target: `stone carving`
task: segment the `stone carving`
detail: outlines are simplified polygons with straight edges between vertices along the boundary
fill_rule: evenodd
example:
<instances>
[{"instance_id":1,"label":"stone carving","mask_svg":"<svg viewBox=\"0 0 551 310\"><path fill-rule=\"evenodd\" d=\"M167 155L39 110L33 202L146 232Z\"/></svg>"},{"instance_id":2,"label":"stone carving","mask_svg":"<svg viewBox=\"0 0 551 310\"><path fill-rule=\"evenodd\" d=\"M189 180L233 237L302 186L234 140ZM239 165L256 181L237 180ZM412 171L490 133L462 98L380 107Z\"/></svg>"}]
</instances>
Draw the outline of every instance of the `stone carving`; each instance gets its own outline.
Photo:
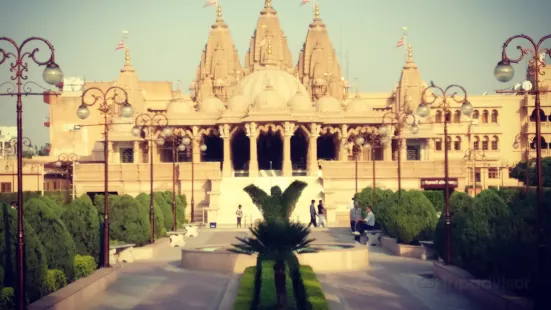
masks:
<instances>
[{"instance_id":1,"label":"stone carving","mask_svg":"<svg viewBox=\"0 0 551 310\"><path fill-rule=\"evenodd\" d=\"M254 122L249 123L245 124L246 133L249 138L256 138L258 134L257 131L257 124Z\"/></svg>"}]
</instances>

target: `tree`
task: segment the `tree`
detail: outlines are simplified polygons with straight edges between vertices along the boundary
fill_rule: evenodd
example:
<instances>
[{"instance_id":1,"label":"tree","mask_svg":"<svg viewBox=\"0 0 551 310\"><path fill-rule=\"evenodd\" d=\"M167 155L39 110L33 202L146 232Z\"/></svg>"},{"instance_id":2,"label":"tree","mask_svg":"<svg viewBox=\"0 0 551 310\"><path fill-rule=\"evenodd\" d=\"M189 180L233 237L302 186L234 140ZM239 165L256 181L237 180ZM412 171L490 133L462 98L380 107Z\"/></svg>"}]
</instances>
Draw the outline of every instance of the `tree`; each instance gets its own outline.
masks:
<instances>
[{"instance_id":1,"label":"tree","mask_svg":"<svg viewBox=\"0 0 551 310\"><path fill-rule=\"evenodd\" d=\"M271 187L271 196L255 185L250 185L244 188L251 198L253 202L259 209L265 220L250 230L254 238L236 238L241 243L233 245L236 249L247 252L257 252L262 259L274 260L274 276L277 299L277 309L287 309L286 264L294 271L297 267L297 259L294 253L298 250L307 248L315 239L308 239L310 231L305 225L298 223L291 223L290 218L298 200L307 184L297 180L292 183L283 193L279 186Z\"/></svg>"},{"instance_id":2,"label":"tree","mask_svg":"<svg viewBox=\"0 0 551 310\"><path fill-rule=\"evenodd\" d=\"M510 174L512 178L524 183L526 180L526 172L528 175L528 186L536 186L537 182L536 173L536 163L534 159L527 161L523 161L519 162L515 167L513 167ZM551 187L551 157L542 158L542 183L544 187Z\"/></svg>"}]
</instances>

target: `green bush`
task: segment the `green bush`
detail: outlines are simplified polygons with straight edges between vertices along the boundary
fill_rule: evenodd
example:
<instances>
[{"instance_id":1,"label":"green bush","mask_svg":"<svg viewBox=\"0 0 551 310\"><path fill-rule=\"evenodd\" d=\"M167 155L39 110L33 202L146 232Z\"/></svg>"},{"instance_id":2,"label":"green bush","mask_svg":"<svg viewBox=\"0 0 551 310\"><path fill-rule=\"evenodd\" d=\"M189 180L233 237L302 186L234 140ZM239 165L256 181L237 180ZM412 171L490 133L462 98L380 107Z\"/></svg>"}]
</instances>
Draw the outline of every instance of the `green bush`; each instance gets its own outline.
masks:
<instances>
[{"instance_id":1,"label":"green bush","mask_svg":"<svg viewBox=\"0 0 551 310\"><path fill-rule=\"evenodd\" d=\"M256 267L249 267L245 269L245 270L240 280L240 283L236 298L234 302L233 309L236 310L247 310L253 308L255 280Z\"/></svg>"},{"instance_id":2,"label":"green bush","mask_svg":"<svg viewBox=\"0 0 551 310\"><path fill-rule=\"evenodd\" d=\"M412 241L427 240L432 240L435 227L438 221L436 211L430 201L419 191L412 190L410 191L403 191L400 197L390 200L392 201L383 213L386 218L385 229L389 236L397 239L397 241L405 243L411 243Z\"/></svg>"},{"instance_id":3,"label":"green bush","mask_svg":"<svg viewBox=\"0 0 551 310\"><path fill-rule=\"evenodd\" d=\"M7 193L0 193L0 205L5 204L9 206L12 202L17 202L17 192L11 192ZM37 191L24 191L23 194L23 201L25 202L33 198L38 198L41 196L41 192Z\"/></svg>"},{"instance_id":4,"label":"green bush","mask_svg":"<svg viewBox=\"0 0 551 310\"><path fill-rule=\"evenodd\" d=\"M10 310L15 309L15 299L14 289L11 287L5 287L1 289L0 294L0 309L6 310Z\"/></svg>"},{"instance_id":5,"label":"green bush","mask_svg":"<svg viewBox=\"0 0 551 310\"><path fill-rule=\"evenodd\" d=\"M436 211L439 212L444 213L445 211L445 193L444 191L436 190L423 190L425 191L421 191L433 205Z\"/></svg>"},{"instance_id":6,"label":"green bush","mask_svg":"<svg viewBox=\"0 0 551 310\"><path fill-rule=\"evenodd\" d=\"M185 217L185 212L187 205L186 196L184 195L176 195L177 219L177 226L182 228L182 224L187 223L187 219Z\"/></svg>"},{"instance_id":7,"label":"green bush","mask_svg":"<svg viewBox=\"0 0 551 310\"><path fill-rule=\"evenodd\" d=\"M109 225L110 231L110 238L138 245L143 245L148 243L149 237L147 228L149 224L142 212L139 202L129 195L124 195L114 201L114 202L110 207L110 221Z\"/></svg>"},{"instance_id":8,"label":"green bush","mask_svg":"<svg viewBox=\"0 0 551 310\"><path fill-rule=\"evenodd\" d=\"M97 268L97 264L95 258L91 256L77 255L75 257L75 280L86 277L92 274Z\"/></svg>"},{"instance_id":9,"label":"green bush","mask_svg":"<svg viewBox=\"0 0 551 310\"><path fill-rule=\"evenodd\" d=\"M100 195L95 195L93 203L97 210L98 214L101 218L103 218L105 213L104 199L104 195L98 194ZM117 195L109 195L108 201L110 209L111 210L112 205L121 198Z\"/></svg>"},{"instance_id":10,"label":"green bush","mask_svg":"<svg viewBox=\"0 0 551 310\"><path fill-rule=\"evenodd\" d=\"M69 192L69 195L67 195L67 191L63 190L64 191L45 191L43 196L49 197L51 199L61 206L64 206L68 204L72 201L72 197Z\"/></svg>"},{"instance_id":11,"label":"green bush","mask_svg":"<svg viewBox=\"0 0 551 310\"><path fill-rule=\"evenodd\" d=\"M378 188L375 189L375 204L372 203L373 197L373 189L370 187L365 187L361 192L356 195L357 202L363 207L372 206L374 213L378 205L383 203L394 194L391 190L385 190Z\"/></svg>"},{"instance_id":12,"label":"green bush","mask_svg":"<svg viewBox=\"0 0 551 310\"><path fill-rule=\"evenodd\" d=\"M154 198L155 202L160 208L162 213L163 221L163 226L166 230L167 231L171 231L172 229L173 211L172 213L171 197L167 197L169 196L164 192L155 192L154 194Z\"/></svg>"},{"instance_id":13,"label":"green bush","mask_svg":"<svg viewBox=\"0 0 551 310\"><path fill-rule=\"evenodd\" d=\"M310 266L301 266L299 270L306 297L307 305L307 309L318 310L329 310L329 305L325 297L321 284L317 278L313 270Z\"/></svg>"},{"instance_id":14,"label":"green bush","mask_svg":"<svg viewBox=\"0 0 551 310\"><path fill-rule=\"evenodd\" d=\"M150 234L150 226L149 221L150 215L150 195L144 193L140 193L135 199L139 202L141 212L145 218L148 224L147 229L147 233L149 237ZM155 237L158 238L161 236L162 231L162 227L164 227L164 220L162 210L154 200L154 215Z\"/></svg>"},{"instance_id":15,"label":"green bush","mask_svg":"<svg viewBox=\"0 0 551 310\"><path fill-rule=\"evenodd\" d=\"M63 209L56 201L51 198L47 196L41 196L37 198L39 199L48 207L52 210L57 217L60 217L63 211Z\"/></svg>"},{"instance_id":16,"label":"green bush","mask_svg":"<svg viewBox=\"0 0 551 310\"><path fill-rule=\"evenodd\" d=\"M44 285L46 294L49 294L54 292L66 286L67 284L67 279L63 271L55 269L48 269L44 283Z\"/></svg>"},{"instance_id":17,"label":"green bush","mask_svg":"<svg viewBox=\"0 0 551 310\"><path fill-rule=\"evenodd\" d=\"M100 243L100 238L101 228L99 218L97 211L88 195L85 194L73 201L68 207L64 208L61 218L67 229L71 235L76 247L76 253L82 255L90 255L99 263Z\"/></svg>"},{"instance_id":18,"label":"green bush","mask_svg":"<svg viewBox=\"0 0 551 310\"><path fill-rule=\"evenodd\" d=\"M25 241L25 261L26 275L25 282L27 295L31 303L43 296L44 292L43 284L47 271L47 263L43 245L40 242L33 228L26 219L24 219ZM2 270L0 281L5 287L15 287L17 279L16 272L16 255L17 233L17 212L5 205L0 209L0 218L4 221L0 228L0 266Z\"/></svg>"},{"instance_id":19,"label":"green bush","mask_svg":"<svg viewBox=\"0 0 551 310\"><path fill-rule=\"evenodd\" d=\"M257 305L256 309L261 310L275 310L277 303L277 298L275 285L274 272L274 262L265 260L262 264L260 280L261 280L258 307ZM296 304L295 297L294 299L293 283L288 271L287 269L286 281L287 299L288 309L297 309Z\"/></svg>"},{"instance_id":20,"label":"green bush","mask_svg":"<svg viewBox=\"0 0 551 310\"><path fill-rule=\"evenodd\" d=\"M49 269L58 269L63 271L68 279L72 280L74 276L74 260L76 249L70 233L68 232L63 223L55 214L42 200L34 198L28 201L25 205L25 217L34 229L39 239L43 243Z\"/></svg>"}]
</instances>

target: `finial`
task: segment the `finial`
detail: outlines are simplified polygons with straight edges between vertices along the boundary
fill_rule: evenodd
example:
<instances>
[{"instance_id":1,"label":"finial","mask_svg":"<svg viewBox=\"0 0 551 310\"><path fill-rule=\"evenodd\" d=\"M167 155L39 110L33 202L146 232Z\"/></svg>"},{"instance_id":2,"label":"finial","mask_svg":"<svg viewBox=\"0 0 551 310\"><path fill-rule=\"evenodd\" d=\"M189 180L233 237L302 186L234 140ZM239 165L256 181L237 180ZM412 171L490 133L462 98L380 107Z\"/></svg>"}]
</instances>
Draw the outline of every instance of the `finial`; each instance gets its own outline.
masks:
<instances>
[{"instance_id":1,"label":"finial","mask_svg":"<svg viewBox=\"0 0 551 310\"><path fill-rule=\"evenodd\" d=\"M130 54L128 46L126 49L125 47L125 65L130 65Z\"/></svg>"},{"instance_id":2,"label":"finial","mask_svg":"<svg viewBox=\"0 0 551 310\"><path fill-rule=\"evenodd\" d=\"M220 4L217 4L217 20L215 20L219 22L223 21L222 9Z\"/></svg>"},{"instance_id":3,"label":"finial","mask_svg":"<svg viewBox=\"0 0 551 310\"><path fill-rule=\"evenodd\" d=\"M315 19L319 19L320 17L319 3L318 5L317 2L314 6L314 9Z\"/></svg>"},{"instance_id":4,"label":"finial","mask_svg":"<svg viewBox=\"0 0 551 310\"><path fill-rule=\"evenodd\" d=\"M412 47L412 46L410 43L408 46L408 62L413 62Z\"/></svg>"},{"instance_id":5,"label":"finial","mask_svg":"<svg viewBox=\"0 0 551 310\"><path fill-rule=\"evenodd\" d=\"M265 0L265 8L271 8L271 0Z\"/></svg>"}]
</instances>

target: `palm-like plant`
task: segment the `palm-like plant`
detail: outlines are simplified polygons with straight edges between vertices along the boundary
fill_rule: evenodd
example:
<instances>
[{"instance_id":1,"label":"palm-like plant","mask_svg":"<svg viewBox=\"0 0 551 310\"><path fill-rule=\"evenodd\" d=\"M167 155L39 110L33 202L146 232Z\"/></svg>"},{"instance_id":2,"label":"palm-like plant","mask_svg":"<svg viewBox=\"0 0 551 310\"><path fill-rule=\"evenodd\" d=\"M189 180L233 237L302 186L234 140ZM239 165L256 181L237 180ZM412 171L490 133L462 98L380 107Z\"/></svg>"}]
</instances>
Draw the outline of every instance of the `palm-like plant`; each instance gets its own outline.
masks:
<instances>
[{"instance_id":1,"label":"palm-like plant","mask_svg":"<svg viewBox=\"0 0 551 310\"><path fill-rule=\"evenodd\" d=\"M277 220L262 221L257 227L250 229L254 237L252 238L236 238L242 243L233 245L238 250L249 253L254 252L264 259L270 260L274 260L274 276L277 299L277 309L287 309L287 303L286 274L286 264L293 270L298 267L295 252L301 249L307 248L315 239L308 239L310 231L305 225L298 223L291 223L287 221Z\"/></svg>"},{"instance_id":2,"label":"palm-like plant","mask_svg":"<svg viewBox=\"0 0 551 310\"><path fill-rule=\"evenodd\" d=\"M271 196L255 185L249 185L243 189L248 193L254 203L262 213L264 220L255 227L250 229L253 238L236 238L241 242L233 246L240 251L250 253L258 253L261 258L274 261L274 276L278 309L286 309L287 305L286 277L285 270L287 265L292 269L298 268L298 262L295 252L309 247L315 239L308 239L310 231L305 225L298 223L291 223L290 218L295 208L296 204L307 184L297 180L292 183L283 193L279 186L271 187Z\"/></svg>"}]
</instances>

